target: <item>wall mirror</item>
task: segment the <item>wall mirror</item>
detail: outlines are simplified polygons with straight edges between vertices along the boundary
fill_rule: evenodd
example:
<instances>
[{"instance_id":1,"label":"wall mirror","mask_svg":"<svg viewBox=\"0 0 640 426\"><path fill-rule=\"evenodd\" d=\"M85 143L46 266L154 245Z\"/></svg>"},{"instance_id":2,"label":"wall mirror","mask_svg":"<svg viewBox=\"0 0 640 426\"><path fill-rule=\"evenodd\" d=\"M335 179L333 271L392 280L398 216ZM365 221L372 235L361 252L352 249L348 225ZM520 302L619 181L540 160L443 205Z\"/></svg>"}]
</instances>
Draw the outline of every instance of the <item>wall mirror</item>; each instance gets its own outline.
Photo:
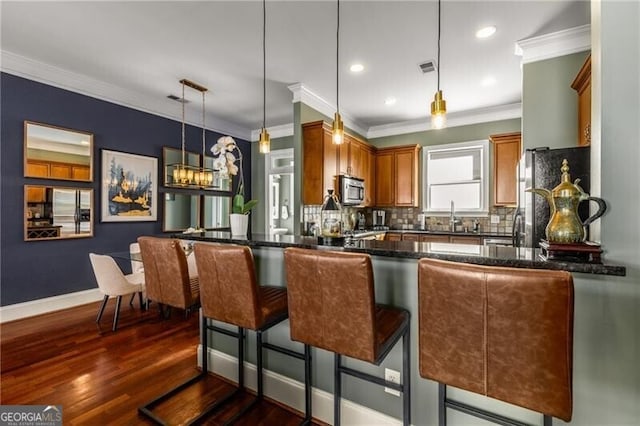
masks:
<instances>
[{"instance_id":1,"label":"wall mirror","mask_svg":"<svg viewBox=\"0 0 640 426\"><path fill-rule=\"evenodd\" d=\"M24 121L24 177L67 180L89 182L93 181L93 134L85 132L29 121Z\"/></svg>"},{"instance_id":2,"label":"wall mirror","mask_svg":"<svg viewBox=\"0 0 640 426\"><path fill-rule=\"evenodd\" d=\"M224 196L197 195L178 192L166 192L164 196L163 223L163 232L174 232L183 231L189 228L199 229L203 228L208 229L229 228L229 216L231 212L231 197Z\"/></svg>"},{"instance_id":3,"label":"wall mirror","mask_svg":"<svg viewBox=\"0 0 640 426\"><path fill-rule=\"evenodd\" d=\"M174 177L174 169L173 165L183 164L183 155L182 150L168 147L163 147L164 182L164 186L184 188L186 186L177 182ZM200 154L187 151L184 151L184 164L196 168L200 166Z\"/></svg>"},{"instance_id":4,"label":"wall mirror","mask_svg":"<svg viewBox=\"0 0 640 426\"><path fill-rule=\"evenodd\" d=\"M184 231L190 227L195 228L199 228L199 210L200 206L199 202L200 196L183 193L168 192L164 194L164 199L163 232L169 232Z\"/></svg>"},{"instance_id":5,"label":"wall mirror","mask_svg":"<svg viewBox=\"0 0 640 426\"><path fill-rule=\"evenodd\" d=\"M207 229L225 228L229 228L230 224L231 202L231 197L225 196L213 196L205 195L203 198L203 219L202 226Z\"/></svg>"},{"instance_id":6,"label":"wall mirror","mask_svg":"<svg viewBox=\"0 0 640 426\"><path fill-rule=\"evenodd\" d=\"M231 191L231 179L227 177L223 179L218 173L214 173L214 178L213 189L220 191ZM204 156L204 167L210 169L214 169L213 165L214 161L214 157Z\"/></svg>"},{"instance_id":7,"label":"wall mirror","mask_svg":"<svg viewBox=\"0 0 640 426\"><path fill-rule=\"evenodd\" d=\"M44 186L24 185L24 241L93 237L93 189Z\"/></svg>"}]
</instances>

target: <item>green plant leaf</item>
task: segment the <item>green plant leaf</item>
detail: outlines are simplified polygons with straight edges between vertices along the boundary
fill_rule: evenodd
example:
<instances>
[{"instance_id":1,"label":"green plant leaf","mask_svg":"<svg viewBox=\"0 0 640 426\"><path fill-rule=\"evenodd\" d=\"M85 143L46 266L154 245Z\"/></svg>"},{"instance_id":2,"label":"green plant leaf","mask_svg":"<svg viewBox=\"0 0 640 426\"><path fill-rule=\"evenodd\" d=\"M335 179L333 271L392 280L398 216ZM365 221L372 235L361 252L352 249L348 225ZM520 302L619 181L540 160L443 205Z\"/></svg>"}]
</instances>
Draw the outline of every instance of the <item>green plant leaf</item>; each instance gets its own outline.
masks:
<instances>
[{"instance_id":1,"label":"green plant leaf","mask_svg":"<svg viewBox=\"0 0 640 426\"><path fill-rule=\"evenodd\" d=\"M245 203L243 195L238 194L233 197L232 208L232 213L244 214L248 214L252 208L256 206L258 202L257 200L250 200Z\"/></svg>"},{"instance_id":2,"label":"green plant leaf","mask_svg":"<svg viewBox=\"0 0 640 426\"><path fill-rule=\"evenodd\" d=\"M245 214L249 213L251 209L257 205L258 201L256 200L249 200L249 201L245 203L243 209L243 213Z\"/></svg>"}]
</instances>

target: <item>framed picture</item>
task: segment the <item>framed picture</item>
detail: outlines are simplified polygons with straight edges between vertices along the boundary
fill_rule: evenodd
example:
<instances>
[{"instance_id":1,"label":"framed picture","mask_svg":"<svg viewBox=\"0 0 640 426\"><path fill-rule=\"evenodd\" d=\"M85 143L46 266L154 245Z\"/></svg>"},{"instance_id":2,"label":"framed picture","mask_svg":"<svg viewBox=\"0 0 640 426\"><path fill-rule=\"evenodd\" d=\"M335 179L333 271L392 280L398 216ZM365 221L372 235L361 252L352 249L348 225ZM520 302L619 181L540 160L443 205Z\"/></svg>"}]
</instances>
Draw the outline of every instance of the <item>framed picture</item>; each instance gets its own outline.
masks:
<instances>
[{"instance_id":1,"label":"framed picture","mask_svg":"<svg viewBox=\"0 0 640 426\"><path fill-rule=\"evenodd\" d=\"M101 222L157 221L157 195L158 183L157 158L146 156L102 149L101 204Z\"/></svg>"}]
</instances>

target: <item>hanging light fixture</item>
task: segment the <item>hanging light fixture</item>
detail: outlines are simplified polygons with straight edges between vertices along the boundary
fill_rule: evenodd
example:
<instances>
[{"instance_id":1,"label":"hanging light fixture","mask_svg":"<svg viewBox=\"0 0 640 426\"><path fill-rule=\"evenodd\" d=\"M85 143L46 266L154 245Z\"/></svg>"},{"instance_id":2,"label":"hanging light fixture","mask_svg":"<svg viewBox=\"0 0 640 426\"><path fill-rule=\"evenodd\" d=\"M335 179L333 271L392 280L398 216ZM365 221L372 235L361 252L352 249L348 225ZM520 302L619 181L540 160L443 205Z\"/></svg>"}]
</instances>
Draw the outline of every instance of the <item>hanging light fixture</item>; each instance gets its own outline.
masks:
<instances>
[{"instance_id":1,"label":"hanging light fixture","mask_svg":"<svg viewBox=\"0 0 640 426\"><path fill-rule=\"evenodd\" d=\"M259 153L265 154L270 152L270 137L267 131L266 126L266 0L263 0L263 118L262 129L260 133L259 144Z\"/></svg>"},{"instance_id":2,"label":"hanging light fixture","mask_svg":"<svg viewBox=\"0 0 640 426\"><path fill-rule=\"evenodd\" d=\"M339 38L340 16L340 0L337 0L337 20L336 43L336 112L334 118L333 126L332 137L333 144L337 145L342 144L344 137L344 125L339 112Z\"/></svg>"},{"instance_id":3,"label":"hanging light fixture","mask_svg":"<svg viewBox=\"0 0 640 426\"><path fill-rule=\"evenodd\" d=\"M431 104L431 124L432 128L439 129L446 127L446 102L443 98L442 92L440 89L440 71L441 67L440 58L441 23L441 0L438 0L438 22L437 55L437 91L434 97L434 100Z\"/></svg>"},{"instance_id":4,"label":"hanging light fixture","mask_svg":"<svg viewBox=\"0 0 640 426\"><path fill-rule=\"evenodd\" d=\"M182 86L182 96L181 100L182 106L181 145L181 162L178 164L167 164L167 173L173 177L173 186L189 187L194 187L206 189L214 189L213 183L214 179L214 170L204 167L206 130L205 123L205 93L209 90L198 84L183 78L180 82ZM189 164L186 160L186 152L185 148L186 136L185 105L185 85L202 93L202 156L203 166L197 166Z\"/></svg>"}]
</instances>

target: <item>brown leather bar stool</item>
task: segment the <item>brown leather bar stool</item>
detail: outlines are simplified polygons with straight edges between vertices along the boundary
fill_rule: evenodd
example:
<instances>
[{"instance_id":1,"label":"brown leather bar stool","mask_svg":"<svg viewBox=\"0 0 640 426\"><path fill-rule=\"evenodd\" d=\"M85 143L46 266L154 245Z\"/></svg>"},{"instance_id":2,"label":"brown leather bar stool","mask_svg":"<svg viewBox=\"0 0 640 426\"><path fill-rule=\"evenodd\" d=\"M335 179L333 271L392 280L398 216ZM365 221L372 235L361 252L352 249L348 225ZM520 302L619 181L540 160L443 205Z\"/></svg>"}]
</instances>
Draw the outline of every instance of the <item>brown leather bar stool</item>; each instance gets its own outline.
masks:
<instances>
[{"instance_id":1,"label":"brown leather bar stool","mask_svg":"<svg viewBox=\"0 0 640 426\"><path fill-rule=\"evenodd\" d=\"M543 424L551 426L551 416L569 422L572 416L572 402L573 310L574 298L572 277L568 272L473 265L421 258L418 269L419 305L419 367L421 377L439 382L439 425L446 426L446 409L450 408L503 425L523 425L523 423L489 411L447 398L446 391L448 385L524 407L543 414Z\"/></svg>"},{"instance_id":2,"label":"brown leather bar stool","mask_svg":"<svg viewBox=\"0 0 640 426\"><path fill-rule=\"evenodd\" d=\"M143 236L138 238L144 269L147 299L157 303L162 316L169 317L172 307L180 308L185 310L185 315L189 315L192 309L197 308L200 302L199 281L197 276L190 277L187 258L179 240L174 239Z\"/></svg>"},{"instance_id":3,"label":"brown leather bar stool","mask_svg":"<svg viewBox=\"0 0 640 426\"><path fill-rule=\"evenodd\" d=\"M341 374L346 374L403 392L403 425L410 425L410 314L407 310L375 304L374 295L374 279L370 256L364 254L320 251L295 248L287 248L284 252L288 292L291 339L302 343L334 352L334 425L340 425ZM402 384L388 382L382 378L341 365L341 357L346 356L378 365L383 361L401 336L403 340L403 375Z\"/></svg>"},{"instance_id":4,"label":"brown leather bar stool","mask_svg":"<svg viewBox=\"0 0 640 426\"><path fill-rule=\"evenodd\" d=\"M201 320L202 370L200 374L157 398L140 408L140 412L158 423L164 424L151 410L154 406L208 374L208 331L215 331L238 339L238 387L211 404L201 413L191 420L188 424L199 424L203 419L244 390L244 351L245 329L256 331L257 361L257 397L235 414L226 423L232 423L255 406L263 398L263 349L270 349L305 361L305 365L310 364L310 348L305 346L304 355L286 348L263 342L263 332L288 318L287 291L284 287L258 286L256 278L253 255L249 247L230 245L195 244L194 249L200 282L201 300ZM238 326L238 333L209 324L208 318ZM304 423L311 423L311 400L307 397ZM305 370L305 381L310 385L311 373Z\"/></svg>"}]
</instances>

